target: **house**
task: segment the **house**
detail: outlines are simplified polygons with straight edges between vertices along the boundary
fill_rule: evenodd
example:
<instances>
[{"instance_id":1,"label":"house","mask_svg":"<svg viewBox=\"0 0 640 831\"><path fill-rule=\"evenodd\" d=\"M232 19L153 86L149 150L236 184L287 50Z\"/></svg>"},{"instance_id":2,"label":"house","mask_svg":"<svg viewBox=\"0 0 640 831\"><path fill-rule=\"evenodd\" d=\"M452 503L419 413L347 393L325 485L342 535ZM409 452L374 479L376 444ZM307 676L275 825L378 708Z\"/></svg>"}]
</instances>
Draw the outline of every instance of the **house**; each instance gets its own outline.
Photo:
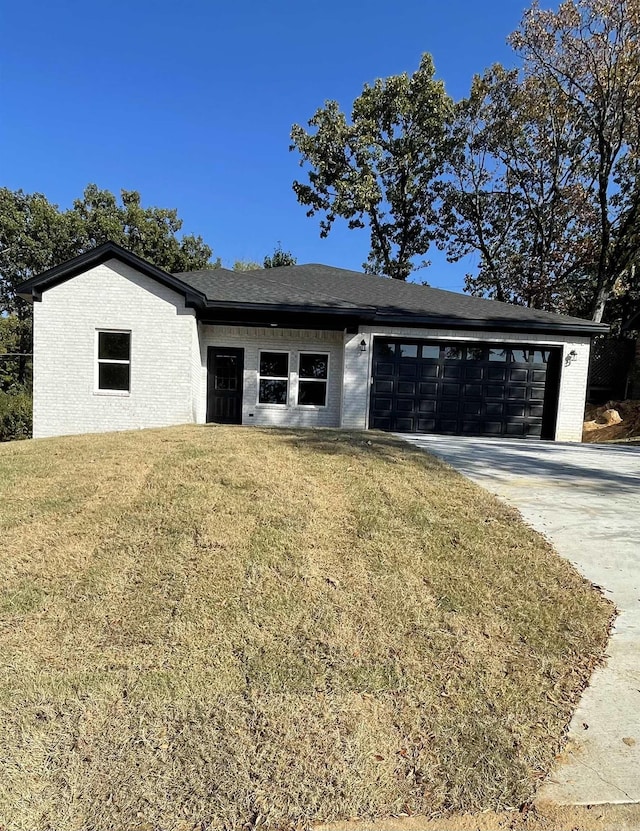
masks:
<instances>
[{"instance_id":1,"label":"house","mask_svg":"<svg viewBox=\"0 0 640 831\"><path fill-rule=\"evenodd\" d=\"M591 322L322 265L303 265L240 273L219 269L170 274L109 242L21 284L19 294L34 303L34 437L206 422L361 429L538 438L581 441L591 336L608 328Z\"/></svg>"}]
</instances>

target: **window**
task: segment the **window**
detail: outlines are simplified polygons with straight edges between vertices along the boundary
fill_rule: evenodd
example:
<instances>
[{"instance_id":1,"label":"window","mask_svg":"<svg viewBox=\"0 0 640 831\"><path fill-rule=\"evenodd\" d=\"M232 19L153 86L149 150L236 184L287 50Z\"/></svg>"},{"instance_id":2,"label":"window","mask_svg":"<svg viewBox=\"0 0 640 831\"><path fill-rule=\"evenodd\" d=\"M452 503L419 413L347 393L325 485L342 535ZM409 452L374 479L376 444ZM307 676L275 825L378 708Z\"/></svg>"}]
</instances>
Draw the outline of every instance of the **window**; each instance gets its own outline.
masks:
<instances>
[{"instance_id":1,"label":"window","mask_svg":"<svg viewBox=\"0 0 640 831\"><path fill-rule=\"evenodd\" d=\"M402 343L400 346L400 354L401 358L418 358L418 344L406 344Z\"/></svg>"},{"instance_id":2,"label":"window","mask_svg":"<svg viewBox=\"0 0 640 831\"><path fill-rule=\"evenodd\" d=\"M131 333L127 331L97 331L97 390L111 392L130 392L130 357Z\"/></svg>"},{"instance_id":3,"label":"window","mask_svg":"<svg viewBox=\"0 0 640 831\"><path fill-rule=\"evenodd\" d=\"M259 388L258 401L262 404L271 404L286 405L288 400L289 356L288 352L273 352L261 351L259 359Z\"/></svg>"},{"instance_id":4,"label":"window","mask_svg":"<svg viewBox=\"0 0 640 831\"><path fill-rule=\"evenodd\" d=\"M321 353L300 353L299 362L298 405L305 406L326 406L329 355Z\"/></svg>"},{"instance_id":5,"label":"window","mask_svg":"<svg viewBox=\"0 0 640 831\"><path fill-rule=\"evenodd\" d=\"M440 353L440 346L432 344L422 344L422 359L439 359Z\"/></svg>"}]
</instances>

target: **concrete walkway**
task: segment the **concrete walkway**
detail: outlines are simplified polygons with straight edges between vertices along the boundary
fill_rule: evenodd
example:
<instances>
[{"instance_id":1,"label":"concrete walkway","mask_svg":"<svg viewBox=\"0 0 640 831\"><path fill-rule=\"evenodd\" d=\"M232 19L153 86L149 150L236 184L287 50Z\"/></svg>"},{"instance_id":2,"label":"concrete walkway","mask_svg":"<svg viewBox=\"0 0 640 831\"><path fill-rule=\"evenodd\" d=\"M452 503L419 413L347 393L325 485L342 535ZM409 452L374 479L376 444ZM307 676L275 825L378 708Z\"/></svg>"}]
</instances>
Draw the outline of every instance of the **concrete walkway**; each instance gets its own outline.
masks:
<instances>
[{"instance_id":1,"label":"concrete walkway","mask_svg":"<svg viewBox=\"0 0 640 831\"><path fill-rule=\"evenodd\" d=\"M438 456L465 475L519 509L526 521L549 539L560 554L570 560L589 580L601 587L620 611L608 646L606 663L595 671L570 724L569 741L562 760L538 792L538 799L564 804L583 804L640 802L640 449L615 445L577 445L537 442L405 434L398 436Z\"/></svg>"}]
</instances>

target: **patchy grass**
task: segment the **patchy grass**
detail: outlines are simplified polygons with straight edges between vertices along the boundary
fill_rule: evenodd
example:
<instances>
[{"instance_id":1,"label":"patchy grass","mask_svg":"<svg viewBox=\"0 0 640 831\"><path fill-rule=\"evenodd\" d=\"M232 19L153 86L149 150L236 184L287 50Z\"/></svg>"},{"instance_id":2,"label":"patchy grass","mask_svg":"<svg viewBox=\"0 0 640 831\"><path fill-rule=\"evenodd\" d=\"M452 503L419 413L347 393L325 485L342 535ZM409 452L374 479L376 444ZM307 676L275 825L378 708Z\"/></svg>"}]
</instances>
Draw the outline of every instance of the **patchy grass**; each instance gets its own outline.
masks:
<instances>
[{"instance_id":1,"label":"patchy grass","mask_svg":"<svg viewBox=\"0 0 640 831\"><path fill-rule=\"evenodd\" d=\"M38 441L0 446L0 826L18 829L187 829L287 826L344 818L498 808L528 801L559 749L573 706L605 644L611 606L512 511L432 457L386 436L325 431L263 430L206 426Z\"/></svg>"}]
</instances>

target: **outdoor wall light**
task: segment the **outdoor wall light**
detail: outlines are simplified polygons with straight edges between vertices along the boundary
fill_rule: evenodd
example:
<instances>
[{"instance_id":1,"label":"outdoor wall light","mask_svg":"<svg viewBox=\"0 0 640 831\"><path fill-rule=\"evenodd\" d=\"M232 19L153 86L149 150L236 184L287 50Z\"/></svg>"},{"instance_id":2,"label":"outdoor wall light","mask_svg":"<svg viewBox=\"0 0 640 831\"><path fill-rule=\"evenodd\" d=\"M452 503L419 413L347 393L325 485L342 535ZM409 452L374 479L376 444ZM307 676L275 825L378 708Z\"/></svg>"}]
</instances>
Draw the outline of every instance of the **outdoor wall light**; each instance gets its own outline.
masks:
<instances>
[{"instance_id":1,"label":"outdoor wall light","mask_svg":"<svg viewBox=\"0 0 640 831\"><path fill-rule=\"evenodd\" d=\"M359 345L360 350L362 353L366 352L367 345L365 339L362 339Z\"/></svg>"},{"instance_id":2,"label":"outdoor wall light","mask_svg":"<svg viewBox=\"0 0 640 831\"><path fill-rule=\"evenodd\" d=\"M573 349L566 355L565 360L565 365L568 366L576 360L578 356L576 351L577 350Z\"/></svg>"}]
</instances>

